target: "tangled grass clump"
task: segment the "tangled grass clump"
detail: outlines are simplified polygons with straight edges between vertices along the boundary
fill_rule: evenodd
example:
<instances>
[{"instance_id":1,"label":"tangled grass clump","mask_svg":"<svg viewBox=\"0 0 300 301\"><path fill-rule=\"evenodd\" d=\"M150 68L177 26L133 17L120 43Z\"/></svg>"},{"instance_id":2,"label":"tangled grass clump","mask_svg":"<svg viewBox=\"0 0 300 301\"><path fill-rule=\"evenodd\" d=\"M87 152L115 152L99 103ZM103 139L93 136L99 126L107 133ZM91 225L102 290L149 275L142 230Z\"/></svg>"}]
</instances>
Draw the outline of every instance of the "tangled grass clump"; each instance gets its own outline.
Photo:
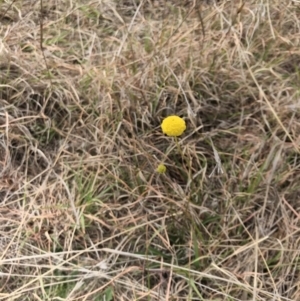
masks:
<instances>
[{"instance_id":1,"label":"tangled grass clump","mask_svg":"<svg viewBox=\"0 0 300 301\"><path fill-rule=\"evenodd\" d=\"M300 228L299 205L300 158L299 145L300 122L299 103L299 73L300 51L299 28L300 11L297 6L282 0L262 1L193 1L171 0L160 1L108 0L47 1L16 0L1 2L0 9L0 234L1 273L0 282L0 301L71 300L175 300L248 300L297 301L300 295L299 278L300 251L298 245Z\"/></svg>"}]
</instances>

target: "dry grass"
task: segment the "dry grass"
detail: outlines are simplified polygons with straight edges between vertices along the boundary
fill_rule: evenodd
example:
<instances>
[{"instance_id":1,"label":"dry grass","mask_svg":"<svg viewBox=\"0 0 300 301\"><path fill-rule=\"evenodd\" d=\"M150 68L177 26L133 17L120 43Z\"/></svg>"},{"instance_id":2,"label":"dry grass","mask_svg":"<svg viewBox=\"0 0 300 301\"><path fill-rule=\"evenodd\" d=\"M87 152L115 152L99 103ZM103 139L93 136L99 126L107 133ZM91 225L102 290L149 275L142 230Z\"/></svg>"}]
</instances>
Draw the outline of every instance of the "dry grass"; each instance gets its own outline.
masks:
<instances>
[{"instance_id":1,"label":"dry grass","mask_svg":"<svg viewBox=\"0 0 300 301\"><path fill-rule=\"evenodd\" d=\"M300 10L297 1L266 0L224 1L53 0L43 1L42 13L40 1L24 0L1 1L0 9L0 220L0 300L46 301L79 300L251 300L300 301L299 257L300 207L299 182L299 156ZM170 114L182 115L187 123L187 130L176 145L172 139L163 135L160 128L161 119ZM167 173L161 176L154 171L162 160L168 167ZM40 47L40 12L43 19L43 53ZM219 157L223 173L216 166Z\"/></svg>"}]
</instances>

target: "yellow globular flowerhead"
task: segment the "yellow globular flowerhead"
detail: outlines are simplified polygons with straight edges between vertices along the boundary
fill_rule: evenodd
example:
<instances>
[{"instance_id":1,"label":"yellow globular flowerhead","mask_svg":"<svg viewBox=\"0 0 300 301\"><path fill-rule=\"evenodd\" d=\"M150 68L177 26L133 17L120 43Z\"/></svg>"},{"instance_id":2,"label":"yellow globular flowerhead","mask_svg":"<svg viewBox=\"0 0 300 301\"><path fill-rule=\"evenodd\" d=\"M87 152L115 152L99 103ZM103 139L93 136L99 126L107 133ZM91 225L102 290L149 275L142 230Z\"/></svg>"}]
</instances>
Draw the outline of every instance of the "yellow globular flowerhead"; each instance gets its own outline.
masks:
<instances>
[{"instance_id":1,"label":"yellow globular flowerhead","mask_svg":"<svg viewBox=\"0 0 300 301\"><path fill-rule=\"evenodd\" d=\"M170 116L169 116L164 119L161 125L162 131L167 135L172 137L176 137L182 135L186 128L186 124L184 120L181 117L174 115Z\"/></svg>"},{"instance_id":2,"label":"yellow globular flowerhead","mask_svg":"<svg viewBox=\"0 0 300 301\"><path fill-rule=\"evenodd\" d=\"M156 170L158 173L162 174L166 172L166 166L163 164L159 164Z\"/></svg>"}]
</instances>

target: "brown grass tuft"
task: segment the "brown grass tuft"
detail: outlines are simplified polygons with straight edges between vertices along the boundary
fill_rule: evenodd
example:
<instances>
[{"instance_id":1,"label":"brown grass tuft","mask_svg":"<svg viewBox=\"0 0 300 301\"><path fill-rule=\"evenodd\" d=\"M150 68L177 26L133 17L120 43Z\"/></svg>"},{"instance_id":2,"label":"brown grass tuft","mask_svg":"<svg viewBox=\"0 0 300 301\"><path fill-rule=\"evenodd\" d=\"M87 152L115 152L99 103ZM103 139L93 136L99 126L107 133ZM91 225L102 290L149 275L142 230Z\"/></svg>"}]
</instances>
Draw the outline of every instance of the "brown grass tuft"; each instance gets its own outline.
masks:
<instances>
[{"instance_id":1,"label":"brown grass tuft","mask_svg":"<svg viewBox=\"0 0 300 301\"><path fill-rule=\"evenodd\" d=\"M300 300L299 273L299 132L299 73L300 51L299 26L300 12L296 4L277 0L271 1L112 1L39 1L17 0L1 4L0 12L0 300L225 300L254 300L291 301ZM171 114L179 115L187 121L187 131L176 141L163 135L160 126L162 119ZM162 161L167 167L166 175L154 171Z\"/></svg>"}]
</instances>

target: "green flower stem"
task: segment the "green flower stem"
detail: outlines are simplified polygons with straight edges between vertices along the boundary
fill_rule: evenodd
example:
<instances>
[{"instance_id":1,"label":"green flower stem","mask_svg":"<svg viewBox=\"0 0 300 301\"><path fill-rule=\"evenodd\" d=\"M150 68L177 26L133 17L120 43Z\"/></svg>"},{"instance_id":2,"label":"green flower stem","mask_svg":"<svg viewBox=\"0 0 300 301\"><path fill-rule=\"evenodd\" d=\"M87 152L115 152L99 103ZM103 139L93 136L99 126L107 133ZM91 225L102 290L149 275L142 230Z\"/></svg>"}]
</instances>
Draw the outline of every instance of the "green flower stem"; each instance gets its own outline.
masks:
<instances>
[{"instance_id":1,"label":"green flower stem","mask_svg":"<svg viewBox=\"0 0 300 301\"><path fill-rule=\"evenodd\" d=\"M183 154L181 148L179 144L178 139L177 137L173 137L175 138L175 142L178 150L179 152L183 159Z\"/></svg>"}]
</instances>

